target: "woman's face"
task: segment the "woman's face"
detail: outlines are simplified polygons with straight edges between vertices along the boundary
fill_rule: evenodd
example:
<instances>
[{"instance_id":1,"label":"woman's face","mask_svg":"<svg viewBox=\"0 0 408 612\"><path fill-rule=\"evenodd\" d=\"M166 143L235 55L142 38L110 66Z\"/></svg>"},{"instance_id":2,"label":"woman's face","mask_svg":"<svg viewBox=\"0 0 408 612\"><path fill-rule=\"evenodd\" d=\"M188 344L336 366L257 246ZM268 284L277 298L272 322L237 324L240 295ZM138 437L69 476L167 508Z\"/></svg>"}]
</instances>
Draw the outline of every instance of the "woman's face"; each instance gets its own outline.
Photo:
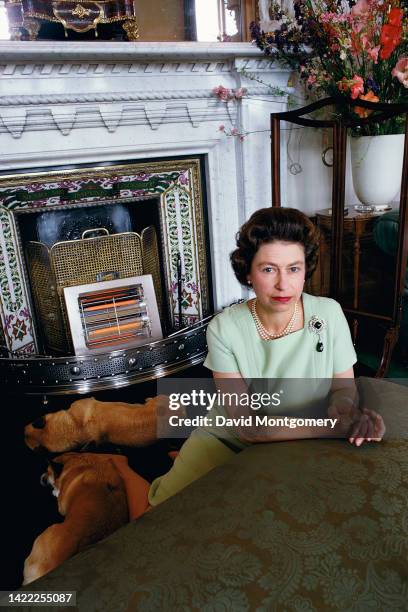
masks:
<instances>
[{"instance_id":1,"label":"woman's face","mask_svg":"<svg viewBox=\"0 0 408 612\"><path fill-rule=\"evenodd\" d=\"M302 294L306 271L304 247L299 243L276 241L262 244L256 253L252 263L250 273L247 278L252 284L257 300L264 308L278 312L292 311L295 303Z\"/></svg>"}]
</instances>

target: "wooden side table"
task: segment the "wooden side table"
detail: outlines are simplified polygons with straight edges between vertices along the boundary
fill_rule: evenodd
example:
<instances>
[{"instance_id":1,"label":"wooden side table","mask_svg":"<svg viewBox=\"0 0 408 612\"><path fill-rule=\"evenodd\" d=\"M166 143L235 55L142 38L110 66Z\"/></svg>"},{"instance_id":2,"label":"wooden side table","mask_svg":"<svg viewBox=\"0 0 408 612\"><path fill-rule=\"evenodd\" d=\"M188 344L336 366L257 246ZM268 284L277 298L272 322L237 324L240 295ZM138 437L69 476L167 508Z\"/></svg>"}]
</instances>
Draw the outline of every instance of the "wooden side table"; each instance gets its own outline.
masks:
<instances>
[{"instance_id":1,"label":"wooden side table","mask_svg":"<svg viewBox=\"0 0 408 612\"><path fill-rule=\"evenodd\" d=\"M352 306L354 310L358 310L359 304L360 270L361 252L361 240L372 236L375 222L382 213L359 213L353 210L349 210L349 214L344 216L344 236L346 240L349 236L353 242L352 260L353 262L353 295ZM316 213L316 222L321 231L320 250L320 280L322 292L324 296L326 283L324 264L327 256L330 252L328 246L331 236L331 228L332 218L327 209ZM358 325L357 320L353 320L353 340L356 340Z\"/></svg>"}]
</instances>

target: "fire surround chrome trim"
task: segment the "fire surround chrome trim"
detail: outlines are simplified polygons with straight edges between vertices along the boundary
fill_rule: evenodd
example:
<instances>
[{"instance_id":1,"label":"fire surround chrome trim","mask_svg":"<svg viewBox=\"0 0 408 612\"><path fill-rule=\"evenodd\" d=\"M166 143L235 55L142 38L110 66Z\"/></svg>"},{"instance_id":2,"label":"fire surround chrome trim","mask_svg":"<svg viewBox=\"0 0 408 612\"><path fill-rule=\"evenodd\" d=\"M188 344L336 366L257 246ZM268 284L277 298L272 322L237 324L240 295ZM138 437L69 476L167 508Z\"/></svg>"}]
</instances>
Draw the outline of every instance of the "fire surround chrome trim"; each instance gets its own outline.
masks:
<instances>
[{"instance_id":1,"label":"fire surround chrome trim","mask_svg":"<svg viewBox=\"0 0 408 612\"><path fill-rule=\"evenodd\" d=\"M207 348L205 332L212 315L192 326L181 330L161 340L124 351L117 351L96 356L40 357L0 358L0 383L11 393L25 393L31 395L54 395L83 394L95 391L125 387L132 384L144 382L173 374L203 362L207 353Z\"/></svg>"}]
</instances>

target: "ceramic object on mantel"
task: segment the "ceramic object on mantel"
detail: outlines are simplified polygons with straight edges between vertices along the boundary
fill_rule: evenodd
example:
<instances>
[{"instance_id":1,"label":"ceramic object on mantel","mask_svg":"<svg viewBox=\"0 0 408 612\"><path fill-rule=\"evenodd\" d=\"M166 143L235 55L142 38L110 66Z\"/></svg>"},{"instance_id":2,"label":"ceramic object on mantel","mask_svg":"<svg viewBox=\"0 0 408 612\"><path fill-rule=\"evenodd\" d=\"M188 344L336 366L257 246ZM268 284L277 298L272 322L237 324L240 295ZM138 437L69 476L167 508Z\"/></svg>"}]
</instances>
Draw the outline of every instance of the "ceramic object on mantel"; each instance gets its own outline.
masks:
<instances>
[{"instance_id":1,"label":"ceramic object on mantel","mask_svg":"<svg viewBox=\"0 0 408 612\"><path fill-rule=\"evenodd\" d=\"M386 208L397 199L401 185L404 145L404 133L394 135L366 136L350 138L352 176L355 193L362 204L360 210L380 210L380 207Z\"/></svg>"}]
</instances>

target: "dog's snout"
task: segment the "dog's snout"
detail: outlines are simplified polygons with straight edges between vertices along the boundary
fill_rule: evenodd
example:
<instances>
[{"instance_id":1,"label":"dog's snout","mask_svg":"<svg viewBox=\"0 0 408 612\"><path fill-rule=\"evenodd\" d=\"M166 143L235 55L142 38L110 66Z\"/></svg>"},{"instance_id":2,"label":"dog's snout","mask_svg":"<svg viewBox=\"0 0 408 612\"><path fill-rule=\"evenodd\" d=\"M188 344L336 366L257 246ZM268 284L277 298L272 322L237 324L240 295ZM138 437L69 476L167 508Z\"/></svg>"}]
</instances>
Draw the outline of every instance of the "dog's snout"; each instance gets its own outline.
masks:
<instances>
[{"instance_id":1,"label":"dog's snout","mask_svg":"<svg viewBox=\"0 0 408 612\"><path fill-rule=\"evenodd\" d=\"M39 417L39 418L32 422L32 427L36 429L42 429L44 428L46 424L46 420L44 416Z\"/></svg>"},{"instance_id":2,"label":"dog's snout","mask_svg":"<svg viewBox=\"0 0 408 612\"><path fill-rule=\"evenodd\" d=\"M47 472L46 472L42 474L40 478L40 482L41 486L46 487L48 484L48 476Z\"/></svg>"}]
</instances>

